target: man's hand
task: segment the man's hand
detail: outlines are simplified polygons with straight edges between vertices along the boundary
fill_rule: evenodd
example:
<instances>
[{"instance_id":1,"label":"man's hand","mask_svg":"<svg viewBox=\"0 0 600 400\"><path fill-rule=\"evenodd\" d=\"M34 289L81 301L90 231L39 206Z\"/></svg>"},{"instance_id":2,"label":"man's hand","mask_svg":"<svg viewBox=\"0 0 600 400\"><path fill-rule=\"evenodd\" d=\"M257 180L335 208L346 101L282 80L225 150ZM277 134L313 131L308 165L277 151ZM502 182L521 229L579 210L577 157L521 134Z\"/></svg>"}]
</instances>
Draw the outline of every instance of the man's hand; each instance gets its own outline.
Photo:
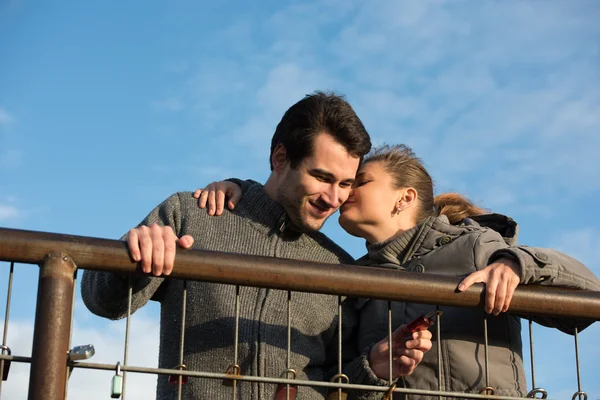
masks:
<instances>
[{"instance_id":1,"label":"man's hand","mask_svg":"<svg viewBox=\"0 0 600 400\"><path fill-rule=\"evenodd\" d=\"M466 291L473 283L484 283L486 287L485 302L485 312L497 315L501 312L506 312L509 308L515 288L520 284L520 265L516 260L507 257L503 257L481 270L474 272L461 281L458 287L459 291Z\"/></svg>"},{"instance_id":2,"label":"man's hand","mask_svg":"<svg viewBox=\"0 0 600 400\"><path fill-rule=\"evenodd\" d=\"M228 181L220 181L209 184L205 189L197 189L192 196L198 200L198 204L200 208L208 208L208 214L212 216L219 216L223 214L226 198L229 198L227 205L230 210L233 210L242 197L242 189L235 183Z\"/></svg>"},{"instance_id":3,"label":"man's hand","mask_svg":"<svg viewBox=\"0 0 600 400\"><path fill-rule=\"evenodd\" d=\"M194 242L193 236L185 235L178 239L170 226L160 226L154 223L150 227L146 226L142 226L130 230L127 235L127 241L130 253L134 261L141 262L142 271L145 273L151 273L156 276L165 275L169 275L172 271L175 258L177 245L183 248L190 248Z\"/></svg>"},{"instance_id":4,"label":"man's hand","mask_svg":"<svg viewBox=\"0 0 600 400\"><path fill-rule=\"evenodd\" d=\"M392 380L402 376L410 375L421 361L425 352L431 349L432 345L431 339L433 335L427 329L412 333L407 330L406 325L402 325L392 333ZM369 355L369 364L375 375L382 379L389 380L388 338L386 337L371 348Z\"/></svg>"}]
</instances>

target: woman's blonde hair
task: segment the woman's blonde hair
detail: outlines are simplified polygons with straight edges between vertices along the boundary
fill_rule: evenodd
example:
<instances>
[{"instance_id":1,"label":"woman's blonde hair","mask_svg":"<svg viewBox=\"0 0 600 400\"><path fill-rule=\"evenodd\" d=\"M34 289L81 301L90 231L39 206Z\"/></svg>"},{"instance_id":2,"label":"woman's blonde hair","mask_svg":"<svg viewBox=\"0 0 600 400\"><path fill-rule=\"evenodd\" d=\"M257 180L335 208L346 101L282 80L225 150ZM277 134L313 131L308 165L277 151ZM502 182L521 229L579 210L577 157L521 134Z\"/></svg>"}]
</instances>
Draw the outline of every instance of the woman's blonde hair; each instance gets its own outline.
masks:
<instances>
[{"instance_id":1,"label":"woman's blonde hair","mask_svg":"<svg viewBox=\"0 0 600 400\"><path fill-rule=\"evenodd\" d=\"M418 208L415 222L420 223L430 216L446 214L451 224L455 224L470 216L485 214L487 211L477 206L465 197L457 193L445 193L434 197L433 180L420 159L416 156L411 148L405 145L384 145L374 148L365 158L363 163L374 162L381 162L387 172L392 176L395 189L411 187L418 192Z\"/></svg>"}]
</instances>

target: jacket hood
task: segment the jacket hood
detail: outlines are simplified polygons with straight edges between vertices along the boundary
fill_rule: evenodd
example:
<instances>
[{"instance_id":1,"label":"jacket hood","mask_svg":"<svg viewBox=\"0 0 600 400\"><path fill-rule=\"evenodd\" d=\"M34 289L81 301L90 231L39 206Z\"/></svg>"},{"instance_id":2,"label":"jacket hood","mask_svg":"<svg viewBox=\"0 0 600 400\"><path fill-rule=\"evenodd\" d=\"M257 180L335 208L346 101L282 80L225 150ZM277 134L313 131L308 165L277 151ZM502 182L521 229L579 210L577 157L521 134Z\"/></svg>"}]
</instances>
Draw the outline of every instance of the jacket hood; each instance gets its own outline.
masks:
<instances>
[{"instance_id":1,"label":"jacket hood","mask_svg":"<svg viewBox=\"0 0 600 400\"><path fill-rule=\"evenodd\" d=\"M485 214L474 216L467 218L463 221L466 225L472 224L471 220L483 227L487 227L501 234L505 242L510 246L517 246L519 228L517 222L511 218L501 214L491 213L489 214Z\"/></svg>"}]
</instances>

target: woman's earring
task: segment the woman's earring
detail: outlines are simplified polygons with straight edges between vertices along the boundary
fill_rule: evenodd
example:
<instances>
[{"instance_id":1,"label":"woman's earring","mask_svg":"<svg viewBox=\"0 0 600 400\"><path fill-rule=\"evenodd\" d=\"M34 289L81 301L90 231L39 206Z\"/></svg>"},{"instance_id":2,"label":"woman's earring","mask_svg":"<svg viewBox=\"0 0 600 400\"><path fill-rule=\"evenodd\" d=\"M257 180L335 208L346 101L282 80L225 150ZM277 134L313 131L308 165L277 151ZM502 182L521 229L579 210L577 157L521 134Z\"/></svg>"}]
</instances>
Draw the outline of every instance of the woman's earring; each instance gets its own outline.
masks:
<instances>
[{"instance_id":1,"label":"woman's earring","mask_svg":"<svg viewBox=\"0 0 600 400\"><path fill-rule=\"evenodd\" d=\"M399 215L402 210L403 209L399 206L398 206L395 213L397 215Z\"/></svg>"}]
</instances>

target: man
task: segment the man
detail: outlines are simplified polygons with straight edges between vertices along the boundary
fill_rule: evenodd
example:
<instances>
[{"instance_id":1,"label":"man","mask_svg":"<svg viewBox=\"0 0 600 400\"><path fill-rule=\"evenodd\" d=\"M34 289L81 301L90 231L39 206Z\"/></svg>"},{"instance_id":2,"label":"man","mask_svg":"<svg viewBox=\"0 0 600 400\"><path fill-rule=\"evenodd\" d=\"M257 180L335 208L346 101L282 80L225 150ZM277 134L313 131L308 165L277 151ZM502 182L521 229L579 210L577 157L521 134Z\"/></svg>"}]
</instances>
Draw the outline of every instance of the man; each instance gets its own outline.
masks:
<instances>
[{"instance_id":1,"label":"man","mask_svg":"<svg viewBox=\"0 0 600 400\"><path fill-rule=\"evenodd\" d=\"M152 211L138 228L128 231L127 240L131 254L147 275L134 277L132 311L137 310L151 299L161 301L161 323L159 367L172 368L178 364L183 282L178 280L165 280L161 275L169 275L174 267L175 246L331 263L351 263L353 258L318 231L325 221L347 198L362 157L371 149L370 139L362 123L349 104L340 96L318 92L304 98L287 110L277 127L271 143L271 174L264 186L251 181L240 181L244 197L234 211L227 211L219 218L212 218L199 208L191 193L175 193ZM223 373L234 360L235 288L230 285L188 281L184 361L188 369ZM287 292L243 286L240 291L238 364L243 375L278 377L286 368L287 330ZM332 350L337 346L336 323L338 306L336 297L306 293L294 293L292 304L292 345L291 364L300 379L325 380L338 361ZM114 274L86 271L82 280L82 296L87 307L95 314L113 319L126 316L128 280ZM223 386L219 380L190 379L183 389L184 399L231 399L231 389ZM429 331L420 331L406 342L399 337L398 346L405 348L404 370L411 372L431 345ZM271 400L276 387L271 384L240 382L237 398ZM176 386L168 384L166 376L158 377L157 398L172 399L176 392ZM323 393L317 388L299 387L297 399L323 399Z\"/></svg>"}]
</instances>

